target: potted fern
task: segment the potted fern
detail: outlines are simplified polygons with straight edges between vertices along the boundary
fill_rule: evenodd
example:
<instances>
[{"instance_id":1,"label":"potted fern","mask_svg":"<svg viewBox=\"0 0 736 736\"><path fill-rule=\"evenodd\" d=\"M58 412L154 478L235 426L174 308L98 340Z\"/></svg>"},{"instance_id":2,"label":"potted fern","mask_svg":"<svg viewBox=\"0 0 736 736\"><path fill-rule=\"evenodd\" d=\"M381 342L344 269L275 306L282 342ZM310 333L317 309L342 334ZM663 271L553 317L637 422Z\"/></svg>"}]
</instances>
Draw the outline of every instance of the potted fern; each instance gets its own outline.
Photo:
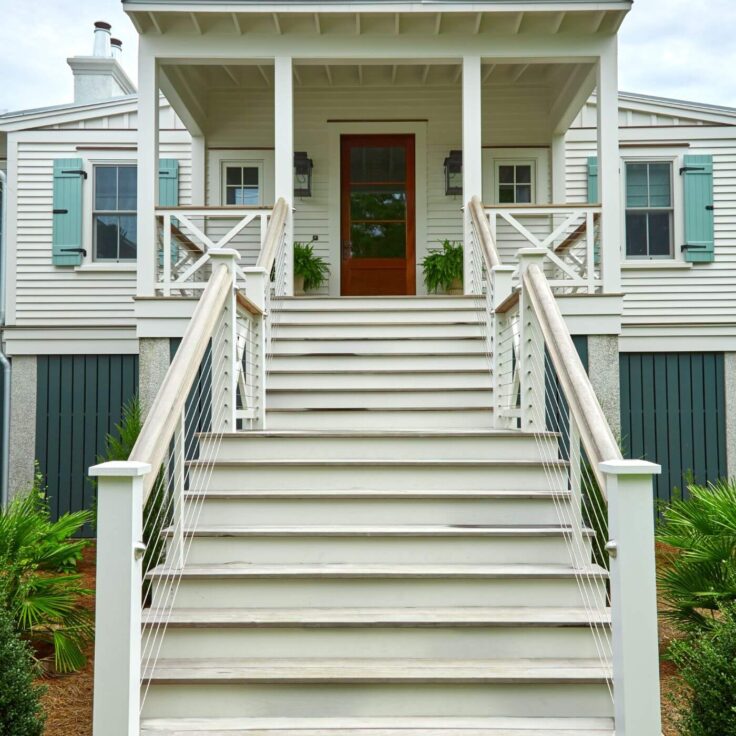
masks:
<instances>
[{"instance_id":1,"label":"potted fern","mask_svg":"<svg viewBox=\"0 0 736 736\"><path fill-rule=\"evenodd\" d=\"M430 250L423 260L424 281L428 291L434 293L440 291L452 295L458 295L463 293L463 251L462 244L456 241L444 240L441 248Z\"/></svg>"},{"instance_id":2,"label":"potted fern","mask_svg":"<svg viewBox=\"0 0 736 736\"><path fill-rule=\"evenodd\" d=\"M308 291L319 289L326 282L329 272L329 267L325 259L315 254L311 244L294 242L294 295L304 295Z\"/></svg>"}]
</instances>

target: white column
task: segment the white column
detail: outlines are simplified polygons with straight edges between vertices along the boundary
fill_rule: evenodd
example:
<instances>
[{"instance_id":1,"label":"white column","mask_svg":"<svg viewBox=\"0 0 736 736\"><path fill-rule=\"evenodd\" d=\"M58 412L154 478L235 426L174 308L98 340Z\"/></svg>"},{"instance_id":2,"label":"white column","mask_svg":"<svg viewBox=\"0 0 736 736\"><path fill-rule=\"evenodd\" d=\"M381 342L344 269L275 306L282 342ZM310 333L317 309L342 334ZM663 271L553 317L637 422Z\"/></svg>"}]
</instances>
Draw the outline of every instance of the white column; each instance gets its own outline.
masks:
<instances>
[{"instance_id":1,"label":"white column","mask_svg":"<svg viewBox=\"0 0 736 736\"><path fill-rule=\"evenodd\" d=\"M97 594L96 599L93 736L139 736L141 665L141 616L143 535L143 478L151 469L148 463L122 461L104 463L90 468L90 476L98 477L97 518Z\"/></svg>"},{"instance_id":2,"label":"white column","mask_svg":"<svg viewBox=\"0 0 736 736\"><path fill-rule=\"evenodd\" d=\"M552 184L552 204L564 204L567 200L566 173L566 158L565 133L561 134L556 134L552 135L551 148Z\"/></svg>"},{"instance_id":3,"label":"white column","mask_svg":"<svg viewBox=\"0 0 736 736\"><path fill-rule=\"evenodd\" d=\"M462 62L462 115L463 187L464 225L464 283L465 293L470 293L471 285L471 263L470 240L471 222L468 204L474 195L482 198L482 114L481 61L480 56L464 56Z\"/></svg>"},{"instance_id":4,"label":"white column","mask_svg":"<svg viewBox=\"0 0 736 736\"><path fill-rule=\"evenodd\" d=\"M293 130L294 121L293 98L293 73L291 57L276 57L274 61L275 117L274 125L275 137L275 199L284 198L289 208L286 227L286 246L287 250L286 267L286 295L293 295L293 218L291 212L293 197L293 161L294 153Z\"/></svg>"},{"instance_id":5,"label":"white column","mask_svg":"<svg viewBox=\"0 0 736 736\"><path fill-rule=\"evenodd\" d=\"M192 181L191 190L191 204L198 206L206 206L206 141L203 135L192 135L191 152Z\"/></svg>"},{"instance_id":6,"label":"white column","mask_svg":"<svg viewBox=\"0 0 736 736\"><path fill-rule=\"evenodd\" d=\"M154 296L156 269L157 228L155 222L155 207L158 201L159 168L159 97L158 74L155 56L146 51L145 45L141 43L139 49L138 92L138 136L137 211L138 215L137 228L137 290L138 296Z\"/></svg>"},{"instance_id":7,"label":"white column","mask_svg":"<svg viewBox=\"0 0 736 736\"><path fill-rule=\"evenodd\" d=\"M623 240L621 229L621 213L619 175L618 95L617 42L615 35L600 56L597 69L598 160L598 193L602 208L602 217L600 231L603 292L619 292L621 287L620 274L620 265Z\"/></svg>"},{"instance_id":8,"label":"white column","mask_svg":"<svg viewBox=\"0 0 736 736\"><path fill-rule=\"evenodd\" d=\"M650 736L661 733L654 526L653 491L652 476L662 471L659 465L639 460L615 460L601 463L599 467L605 475L608 500L610 569L611 585L615 730L616 736Z\"/></svg>"}]
</instances>

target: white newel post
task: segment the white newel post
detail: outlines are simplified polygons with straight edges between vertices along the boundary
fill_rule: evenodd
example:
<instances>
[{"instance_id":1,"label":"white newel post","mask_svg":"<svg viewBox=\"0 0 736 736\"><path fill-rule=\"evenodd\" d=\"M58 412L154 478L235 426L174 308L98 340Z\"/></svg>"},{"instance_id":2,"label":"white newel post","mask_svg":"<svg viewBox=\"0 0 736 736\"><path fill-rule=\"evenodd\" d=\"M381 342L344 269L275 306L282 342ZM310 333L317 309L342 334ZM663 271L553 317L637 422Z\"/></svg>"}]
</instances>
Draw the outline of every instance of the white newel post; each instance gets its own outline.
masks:
<instances>
[{"instance_id":1,"label":"white newel post","mask_svg":"<svg viewBox=\"0 0 736 736\"><path fill-rule=\"evenodd\" d=\"M236 365L237 357L237 321L235 287L235 264L241 255L234 249L210 249L209 254L212 262L213 272L222 264L226 265L231 274L232 282L227 299L212 336L212 412L212 432L236 432L237 388L238 366Z\"/></svg>"},{"instance_id":2,"label":"white newel post","mask_svg":"<svg viewBox=\"0 0 736 736\"><path fill-rule=\"evenodd\" d=\"M141 669L141 623L143 535L143 478L152 469L148 463L124 462L105 462L89 469L90 475L98 478L97 506L97 568L95 634L93 736L139 736L139 720Z\"/></svg>"},{"instance_id":3,"label":"white newel post","mask_svg":"<svg viewBox=\"0 0 736 736\"><path fill-rule=\"evenodd\" d=\"M616 736L652 736L661 734L655 555L654 535L653 476L662 472L659 465L639 460L614 460L601 463L598 468L605 474L608 499L610 570L611 580L615 730Z\"/></svg>"},{"instance_id":4,"label":"white newel post","mask_svg":"<svg viewBox=\"0 0 736 736\"><path fill-rule=\"evenodd\" d=\"M138 135L137 190L137 295L149 297L155 294L157 255L157 228L155 220L155 207L158 202L159 174L159 96L158 71L155 57L146 50L144 43L141 39L139 50L138 87Z\"/></svg>"},{"instance_id":5,"label":"white newel post","mask_svg":"<svg viewBox=\"0 0 736 736\"><path fill-rule=\"evenodd\" d=\"M482 199L482 109L481 60L480 56L464 56L462 62L462 157L464 220L464 290L466 294L472 292L474 286L472 282L471 217L468 204L475 195ZM480 283L474 288L481 289Z\"/></svg>"},{"instance_id":6,"label":"white newel post","mask_svg":"<svg viewBox=\"0 0 736 736\"><path fill-rule=\"evenodd\" d=\"M254 350L250 357L249 368L253 371L254 385L254 397L256 412L253 422L253 429L260 430L266 430L266 358L267 352L266 325L268 302L266 297L267 291L270 287L270 279L264 267L248 267L243 269L246 279L246 296L263 311L265 316L258 318L257 340L254 345Z\"/></svg>"},{"instance_id":7,"label":"white newel post","mask_svg":"<svg viewBox=\"0 0 736 736\"><path fill-rule=\"evenodd\" d=\"M607 293L619 292L621 287L620 271L621 251L623 240L621 229L621 210L619 177L618 82L617 55L617 39L613 36L599 59L597 70L598 161L598 197L602 207L602 214L600 230L602 275L603 291Z\"/></svg>"},{"instance_id":8,"label":"white newel post","mask_svg":"<svg viewBox=\"0 0 736 736\"><path fill-rule=\"evenodd\" d=\"M275 201L282 197L290 208L293 200L294 119L293 98L293 73L291 57L275 57L274 62L274 85L275 103L274 108L275 152L274 161ZM287 297L293 295L293 217L290 209L287 215L285 231L286 252L285 275L285 288Z\"/></svg>"},{"instance_id":9,"label":"white newel post","mask_svg":"<svg viewBox=\"0 0 736 736\"><path fill-rule=\"evenodd\" d=\"M538 324L537 318L522 281L519 303L520 357L520 394L521 430L526 431L544 431L546 415L545 394L545 380L544 339ZM545 249L533 248L522 248L518 252L520 279L530 265L535 264L542 269L546 255Z\"/></svg>"}]
</instances>

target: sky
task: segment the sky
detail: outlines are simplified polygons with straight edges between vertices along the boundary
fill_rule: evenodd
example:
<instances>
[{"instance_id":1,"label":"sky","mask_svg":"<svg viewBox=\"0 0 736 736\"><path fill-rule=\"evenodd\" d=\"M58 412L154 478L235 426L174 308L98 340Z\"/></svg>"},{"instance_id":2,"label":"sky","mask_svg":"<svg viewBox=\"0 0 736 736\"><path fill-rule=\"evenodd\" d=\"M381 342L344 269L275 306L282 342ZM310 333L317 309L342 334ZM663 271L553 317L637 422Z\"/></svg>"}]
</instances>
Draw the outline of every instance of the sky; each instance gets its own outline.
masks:
<instances>
[{"instance_id":1,"label":"sky","mask_svg":"<svg viewBox=\"0 0 736 736\"><path fill-rule=\"evenodd\" d=\"M736 2L732 0L635 0L634 7L625 20L620 36L620 89L628 91L714 104L736 107ZM91 53L93 21L104 20L112 24L112 34L123 41L122 64L135 83L136 77L136 31L123 11L119 0L0 0L0 111L25 109L69 102L73 99L72 74L66 63L66 57Z\"/></svg>"}]
</instances>

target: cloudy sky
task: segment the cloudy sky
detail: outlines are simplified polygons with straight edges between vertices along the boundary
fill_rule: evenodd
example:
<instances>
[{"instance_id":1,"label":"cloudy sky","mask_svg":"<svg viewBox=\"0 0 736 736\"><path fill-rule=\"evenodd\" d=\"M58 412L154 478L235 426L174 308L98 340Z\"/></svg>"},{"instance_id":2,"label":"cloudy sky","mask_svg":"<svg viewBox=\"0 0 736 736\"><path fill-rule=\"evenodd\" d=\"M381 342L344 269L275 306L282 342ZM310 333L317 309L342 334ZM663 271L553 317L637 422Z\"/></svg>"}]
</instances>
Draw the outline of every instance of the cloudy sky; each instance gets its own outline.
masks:
<instances>
[{"instance_id":1,"label":"cloudy sky","mask_svg":"<svg viewBox=\"0 0 736 736\"><path fill-rule=\"evenodd\" d=\"M622 29L620 55L620 88L625 90L736 107L736 43L733 38L736 27L736 2L732 0L637 0ZM72 100L72 77L64 59L82 53L92 53L92 25L95 20L106 20L113 25L113 35L123 40L123 65L134 80L136 73L136 36L134 28L121 9L121 0L0 0L0 111L23 109L63 103Z\"/></svg>"}]
</instances>

